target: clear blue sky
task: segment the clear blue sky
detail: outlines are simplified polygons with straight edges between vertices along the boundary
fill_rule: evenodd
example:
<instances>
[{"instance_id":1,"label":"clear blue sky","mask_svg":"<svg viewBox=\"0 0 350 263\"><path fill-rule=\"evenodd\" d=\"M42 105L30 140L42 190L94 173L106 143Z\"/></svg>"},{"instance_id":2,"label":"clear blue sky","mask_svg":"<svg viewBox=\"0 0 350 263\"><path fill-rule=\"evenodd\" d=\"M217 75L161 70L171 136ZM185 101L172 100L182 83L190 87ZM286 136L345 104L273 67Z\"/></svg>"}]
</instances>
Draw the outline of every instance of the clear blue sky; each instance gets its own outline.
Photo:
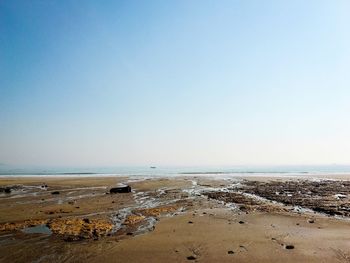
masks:
<instances>
[{"instance_id":1,"label":"clear blue sky","mask_svg":"<svg viewBox=\"0 0 350 263\"><path fill-rule=\"evenodd\" d=\"M247 164L313 164L350 163L350 1L328 0L271 1L249 0L210 1L29 1L3 0L0 4L0 163L28 165L86 165L90 166L117 165L224 165Z\"/></svg>"}]
</instances>

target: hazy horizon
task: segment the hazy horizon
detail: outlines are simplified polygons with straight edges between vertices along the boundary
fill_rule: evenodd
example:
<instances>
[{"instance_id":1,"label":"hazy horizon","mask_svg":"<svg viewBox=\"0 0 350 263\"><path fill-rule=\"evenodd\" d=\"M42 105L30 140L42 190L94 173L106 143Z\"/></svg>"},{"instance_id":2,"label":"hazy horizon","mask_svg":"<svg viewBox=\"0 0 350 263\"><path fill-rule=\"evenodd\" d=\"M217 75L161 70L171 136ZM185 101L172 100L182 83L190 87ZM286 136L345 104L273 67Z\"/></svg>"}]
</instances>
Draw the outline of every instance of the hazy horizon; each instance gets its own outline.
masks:
<instances>
[{"instance_id":1,"label":"hazy horizon","mask_svg":"<svg viewBox=\"0 0 350 263\"><path fill-rule=\"evenodd\" d=\"M315 165L350 164L350 124L349 120L350 104L350 1L325 1L83 1L14 1L0 1L0 163L15 166L129 166L152 165L163 166L296 165Z\"/></svg>"}]
</instances>

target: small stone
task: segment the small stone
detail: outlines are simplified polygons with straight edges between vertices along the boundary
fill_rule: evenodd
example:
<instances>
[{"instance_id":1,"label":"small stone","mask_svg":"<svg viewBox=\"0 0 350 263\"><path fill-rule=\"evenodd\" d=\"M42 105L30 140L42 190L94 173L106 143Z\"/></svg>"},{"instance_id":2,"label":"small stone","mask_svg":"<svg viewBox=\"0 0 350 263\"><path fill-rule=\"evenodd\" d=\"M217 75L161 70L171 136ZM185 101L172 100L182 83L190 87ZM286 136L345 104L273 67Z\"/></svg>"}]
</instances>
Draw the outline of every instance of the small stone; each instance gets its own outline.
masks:
<instances>
[{"instance_id":1,"label":"small stone","mask_svg":"<svg viewBox=\"0 0 350 263\"><path fill-rule=\"evenodd\" d=\"M193 222L192 221L188 221L189 224L193 224Z\"/></svg>"},{"instance_id":2,"label":"small stone","mask_svg":"<svg viewBox=\"0 0 350 263\"><path fill-rule=\"evenodd\" d=\"M53 195L57 195L61 193L58 191L54 191L50 193Z\"/></svg>"},{"instance_id":3,"label":"small stone","mask_svg":"<svg viewBox=\"0 0 350 263\"><path fill-rule=\"evenodd\" d=\"M290 251L290 249L294 249L294 245L285 245L285 249L289 249Z\"/></svg>"},{"instance_id":4,"label":"small stone","mask_svg":"<svg viewBox=\"0 0 350 263\"><path fill-rule=\"evenodd\" d=\"M316 221L313 219L308 219L308 223L314 223Z\"/></svg>"},{"instance_id":5,"label":"small stone","mask_svg":"<svg viewBox=\"0 0 350 263\"><path fill-rule=\"evenodd\" d=\"M242 221L237 222L240 224L244 224L246 222Z\"/></svg>"},{"instance_id":6,"label":"small stone","mask_svg":"<svg viewBox=\"0 0 350 263\"><path fill-rule=\"evenodd\" d=\"M189 257L188 255L187 260L196 260L196 257L192 255L190 256Z\"/></svg>"},{"instance_id":7,"label":"small stone","mask_svg":"<svg viewBox=\"0 0 350 263\"><path fill-rule=\"evenodd\" d=\"M234 251L230 250L226 253L230 254L234 254Z\"/></svg>"}]
</instances>

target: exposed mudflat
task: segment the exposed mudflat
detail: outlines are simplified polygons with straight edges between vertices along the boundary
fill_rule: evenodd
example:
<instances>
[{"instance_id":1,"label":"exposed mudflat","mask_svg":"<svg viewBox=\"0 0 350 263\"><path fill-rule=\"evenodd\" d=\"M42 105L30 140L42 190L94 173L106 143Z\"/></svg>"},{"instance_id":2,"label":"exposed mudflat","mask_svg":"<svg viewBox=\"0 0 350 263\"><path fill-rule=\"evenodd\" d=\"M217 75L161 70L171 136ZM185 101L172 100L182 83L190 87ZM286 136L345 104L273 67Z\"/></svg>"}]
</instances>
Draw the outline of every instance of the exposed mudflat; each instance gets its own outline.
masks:
<instances>
[{"instance_id":1,"label":"exposed mudflat","mask_svg":"<svg viewBox=\"0 0 350 263\"><path fill-rule=\"evenodd\" d=\"M350 262L350 233L349 208L350 180L307 180L266 178L265 180L246 180L241 178L217 179L206 176L185 176L173 178L139 178L135 177L75 178L0 178L0 262L185 262L189 261L206 262ZM109 194L109 189L122 184L131 186L132 192L126 193Z\"/></svg>"}]
</instances>

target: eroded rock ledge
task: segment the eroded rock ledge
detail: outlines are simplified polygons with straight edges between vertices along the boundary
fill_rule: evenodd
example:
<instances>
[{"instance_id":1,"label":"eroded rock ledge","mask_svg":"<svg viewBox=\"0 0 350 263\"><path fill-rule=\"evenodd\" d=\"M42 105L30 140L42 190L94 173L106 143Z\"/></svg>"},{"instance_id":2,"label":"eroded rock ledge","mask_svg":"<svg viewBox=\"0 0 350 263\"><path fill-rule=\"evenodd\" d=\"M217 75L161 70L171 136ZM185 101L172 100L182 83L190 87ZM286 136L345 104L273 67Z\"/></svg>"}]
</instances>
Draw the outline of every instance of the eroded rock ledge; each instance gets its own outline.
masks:
<instances>
[{"instance_id":1,"label":"eroded rock ledge","mask_svg":"<svg viewBox=\"0 0 350 263\"><path fill-rule=\"evenodd\" d=\"M205 193L209 198L216 199L228 203L233 203L238 204L240 209L267 211L275 210L278 206L268 203L268 201L274 201L289 206L296 206L313 210L314 211L324 213L331 216L337 215L346 217L350 217L350 181L330 180L322 180L318 181L304 180L278 181L273 181L265 182L244 180L239 188L233 188L226 192L211 192ZM265 201L260 200L265 198Z\"/></svg>"},{"instance_id":2,"label":"eroded rock ledge","mask_svg":"<svg viewBox=\"0 0 350 263\"><path fill-rule=\"evenodd\" d=\"M19 222L4 223L0 224L0 231L17 231L25 229L23 228L31 227L39 225L44 225L48 226L51 231L55 234L62 237L67 241L72 241L86 239L98 239L112 232L113 228L113 224L109 221L104 219L72 218L56 218L54 219L43 219L27 220Z\"/></svg>"}]
</instances>

